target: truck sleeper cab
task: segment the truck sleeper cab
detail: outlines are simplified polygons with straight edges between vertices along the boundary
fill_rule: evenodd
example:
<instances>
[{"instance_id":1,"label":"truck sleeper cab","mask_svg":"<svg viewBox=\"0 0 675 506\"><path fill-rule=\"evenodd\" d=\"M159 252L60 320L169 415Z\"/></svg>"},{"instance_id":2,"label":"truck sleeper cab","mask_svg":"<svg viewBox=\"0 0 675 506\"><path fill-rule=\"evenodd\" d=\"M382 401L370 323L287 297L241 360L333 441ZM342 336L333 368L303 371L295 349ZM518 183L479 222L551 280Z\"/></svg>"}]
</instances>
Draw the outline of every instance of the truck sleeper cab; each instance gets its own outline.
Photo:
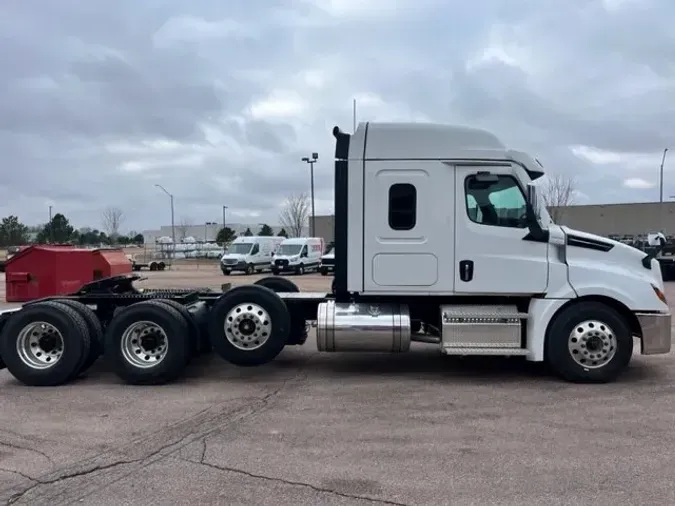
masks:
<instances>
[{"instance_id":1,"label":"truck sleeper cab","mask_svg":"<svg viewBox=\"0 0 675 506\"><path fill-rule=\"evenodd\" d=\"M627 366L633 351L633 336L640 337L642 354L669 353L671 315L664 293L659 263L635 248L611 240L554 224L540 198L536 180L544 176L543 166L525 153L509 149L491 132L470 128L428 124L364 123L351 136L335 128L335 299L320 304L317 324L319 348L335 351L365 347L365 337L346 337L347 329L355 330L354 321L379 320L391 322L379 350L406 351L411 341L435 342L443 353L454 355L521 355L531 361L548 361L561 376L574 381L610 381ZM366 347L374 348L374 335Z\"/></svg>"},{"instance_id":2,"label":"truck sleeper cab","mask_svg":"<svg viewBox=\"0 0 675 506\"><path fill-rule=\"evenodd\" d=\"M32 302L19 309L0 311L0 364L26 385L58 385L78 376L104 351L118 376L133 384L156 384L176 380L196 351L213 349L225 360L241 367L271 362L287 345L302 345L307 338L308 321L316 321L317 350L331 352L366 351L395 353L409 351L412 342L427 343L445 354L521 356L530 361L546 361L555 373L571 382L606 382L615 379L628 366L638 337L642 355L665 354L671 350L671 317L658 261L651 255L622 243L552 223L535 182L544 175L541 164L526 154L508 149L492 133L470 128L428 124L362 123L351 136L335 127L335 273L330 294L302 292L287 278L272 276L219 292L208 290L136 290L130 285L138 276L107 278L89 284L70 296ZM242 255L254 256L252 238L242 237ZM291 256L303 258L301 245Z\"/></svg>"}]
</instances>

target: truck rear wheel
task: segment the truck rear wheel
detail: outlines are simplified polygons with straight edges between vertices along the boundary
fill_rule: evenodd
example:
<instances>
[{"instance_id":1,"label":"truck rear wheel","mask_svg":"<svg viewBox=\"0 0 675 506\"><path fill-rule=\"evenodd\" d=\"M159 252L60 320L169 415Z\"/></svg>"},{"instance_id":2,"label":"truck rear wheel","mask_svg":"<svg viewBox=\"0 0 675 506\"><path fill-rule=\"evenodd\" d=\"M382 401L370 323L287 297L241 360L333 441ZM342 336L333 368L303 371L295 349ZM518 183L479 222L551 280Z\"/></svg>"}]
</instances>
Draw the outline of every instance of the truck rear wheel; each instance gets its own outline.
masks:
<instances>
[{"instance_id":1,"label":"truck rear wheel","mask_svg":"<svg viewBox=\"0 0 675 506\"><path fill-rule=\"evenodd\" d=\"M88 354L77 374L80 375L86 372L98 359L103 352L103 330L100 322L94 311L84 304L74 300L68 299L61 299L56 302L67 306L78 312L85 322L89 331L90 339L90 349Z\"/></svg>"},{"instance_id":2,"label":"truck rear wheel","mask_svg":"<svg viewBox=\"0 0 675 506\"><path fill-rule=\"evenodd\" d=\"M583 302L565 308L555 317L548 329L546 339L546 359L556 374L568 381L582 383L606 383L614 380L627 368L633 353L633 337L630 327L617 311L606 305L598 302Z\"/></svg>"},{"instance_id":3,"label":"truck rear wheel","mask_svg":"<svg viewBox=\"0 0 675 506\"><path fill-rule=\"evenodd\" d=\"M169 306L173 308L181 314L189 328L189 332L190 348L193 356L199 353L210 350L210 342L207 340L208 349L204 350L201 333L198 325L194 317L184 305L172 300L164 299L157 299L153 302L158 302ZM189 354L188 358L188 362L191 357Z\"/></svg>"},{"instance_id":4,"label":"truck rear wheel","mask_svg":"<svg viewBox=\"0 0 675 506\"><path fill-rule=\"evenodd\" d=\"M178 378L183 372L188 362L190 354L190 329L184 317L175 308L154 299L137 303L122 310L115 316L106 329L105 344L106 354L110 361L117 376L129 384L142 385L155 385L168 383Z\"/></svg>"},{"instance_id":5,"label":"truck rear wheel","mask_svg":"<svg viewBox=\"0 0 675 506\"><path fill-rule=\"evenodd\" d=\"M67 382L77 374L88 356L90 348L90 338L86 323L77 311L65 305L52 301L46 301L29 305L12 315L3 328L0 338L0 353L8 370L17 379L28 386L56 386Z\"/></svg>"},{"instance_id":6,"label":"truck rear wheel","mask_svg":"<svg viewBox=\"0 0 675 506\"><path fill-rule=\"evenodd\" d=\"M305 319L295 314L291 313L291 325L287 345L303 345L306 341L308 337L308 327ZM254 283L255 285L264 286L275 292L297 293L300 291L296 284L286 278L270 276L259 280Z\"/></svg>"},{"instance_id":7,"label":"truck rear wheel","mask_svg":"<svg viewBox=\"0 0 675 506\"><path fill-rule=\"evenodd\" d=\"M209 323L209 337L213 347L223 359L238 366L253 366L265 364L276 357L287 343L290 329L290 316L287 306L271 289L258 285L246 285L233 288L225 294L212 306Z\"/></svg>"}]
</instances>

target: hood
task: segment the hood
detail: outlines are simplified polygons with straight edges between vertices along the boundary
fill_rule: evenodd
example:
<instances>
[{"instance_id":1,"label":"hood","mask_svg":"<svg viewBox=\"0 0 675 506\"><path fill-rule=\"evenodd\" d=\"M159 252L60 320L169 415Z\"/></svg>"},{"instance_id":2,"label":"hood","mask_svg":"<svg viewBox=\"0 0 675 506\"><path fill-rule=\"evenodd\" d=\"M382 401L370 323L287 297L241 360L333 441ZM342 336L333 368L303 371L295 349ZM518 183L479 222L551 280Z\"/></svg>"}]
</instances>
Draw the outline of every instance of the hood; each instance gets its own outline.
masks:
<instances>
[{"instance_id":1,"label":"hood","mask_svg":"<svg viewBox=\"0 0 675 506\"><path fill-rule=\"evenodd\" d=\"M647 254L643 251L627 244L598 235L563 226L561 227L567 237L566 241L568 246L572 246L577 245L587 249L606 252L602 257L597 259L605 263L619 264L631 270L640 277L657 282L657 286L662 286L662 278L659 262L652 258L651 269L646 268L642 263ZM574 251L578 248L568 248L567 255L574 255Z\"/></svg>"},{"instance_id":2,"label":"hood","mask_svg":"<svg viewBox=\"0 0 675 506\"><path fill-rule=\"evenodd\" d=\"M645 252L621 242L594 234L578 230L576 230L566 226L561 226L562 229L568 237L568 244L572 241L577 240L581 243L585 243L589 245L596 245L600 247L605 244L609 249L611 246L611 251L615 251L623 257L631 257L639 259L640 261L646 256Z\"/></svg>"},{"instance_id":3,"label":"hood","mask_svg":"<svg viewBox=\"0 0 675 506\"><path fill-rule=\"evenodd\" d=\"M334 259L335 256L333 251L322 256L321 258L330 259Z\"/></svg>"},{"instance_id":4,"label":"hood","mask_svg":"<svg viewBox=\"0 0 675 506\"><path fill-rule=\"evenodd\" d=\"M226 253L222 255L221 259L241 259L245 257L247 255L242 254L232 253Z\"/></svg>"}]
</instances>

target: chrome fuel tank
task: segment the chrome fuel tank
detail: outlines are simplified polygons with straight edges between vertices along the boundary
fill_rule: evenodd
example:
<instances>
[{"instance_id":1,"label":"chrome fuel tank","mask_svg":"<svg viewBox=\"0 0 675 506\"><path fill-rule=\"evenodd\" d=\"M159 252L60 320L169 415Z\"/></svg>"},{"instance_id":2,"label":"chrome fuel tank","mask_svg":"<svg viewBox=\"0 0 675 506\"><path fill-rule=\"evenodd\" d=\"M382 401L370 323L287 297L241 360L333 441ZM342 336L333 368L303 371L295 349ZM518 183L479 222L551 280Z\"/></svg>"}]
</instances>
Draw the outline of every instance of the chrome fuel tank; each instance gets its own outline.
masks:
<instances>
[{"instance_id":1,"label":"chrome fuel tank","mask_svg":"<svg viewBox=\"0 0 675 506\"><path fill-rule=\"evenodd\" d=\"M407 305L397 304L337 303L332 300L319 304L317 319L317 347L319 351L338 352L364 351L379 352L405 352L409 350L411 339L411 323Z\"/></svg>"}]
</instances>

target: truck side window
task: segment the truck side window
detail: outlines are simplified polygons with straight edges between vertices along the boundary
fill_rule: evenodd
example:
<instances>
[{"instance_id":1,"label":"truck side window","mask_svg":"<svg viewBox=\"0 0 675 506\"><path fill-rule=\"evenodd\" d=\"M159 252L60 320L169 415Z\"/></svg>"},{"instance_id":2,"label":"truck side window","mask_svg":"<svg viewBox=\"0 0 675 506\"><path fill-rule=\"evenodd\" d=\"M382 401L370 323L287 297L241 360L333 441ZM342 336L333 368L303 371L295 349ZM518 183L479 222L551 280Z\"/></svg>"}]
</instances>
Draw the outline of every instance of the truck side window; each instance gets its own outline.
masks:
<instances>
[{"instance_id":1,"label":"truck side window","mask_svg":"<svg viewBox=\"0 0 675 506\"><path fill-rule=\"evenodd\" d=\"M259 253L259 249L260 249L258 244L255 244L253 247L252 252L251 250L251 255L255 255Z\"/></svg>"},{"instance_id":2,"label":"truck side window","mask_svg":"<svg viewBox=\"0 0 675 506\"><path fill-rule=\"evenodd\" d=\"M474 222L486 225L516 228L526 228L525 216L526 212L526 199L516 179L508 175L497 175L497 181L486 182L479 181L473 176L468 176L465 181L466 204L468 217Z\"/></svg>"},{"instance_id":3,"label":"truck side window","mask_svg":"<svg viewBox=\"0 0 675 506\"><path fill-rule=\"evenodd\" d=\"M388 198L388 220L390 228L394 230L404 231L413 229L416 224L417 193L414 185L406 183L397 183L390 186Z\"/></svg>"}]
</instances>

